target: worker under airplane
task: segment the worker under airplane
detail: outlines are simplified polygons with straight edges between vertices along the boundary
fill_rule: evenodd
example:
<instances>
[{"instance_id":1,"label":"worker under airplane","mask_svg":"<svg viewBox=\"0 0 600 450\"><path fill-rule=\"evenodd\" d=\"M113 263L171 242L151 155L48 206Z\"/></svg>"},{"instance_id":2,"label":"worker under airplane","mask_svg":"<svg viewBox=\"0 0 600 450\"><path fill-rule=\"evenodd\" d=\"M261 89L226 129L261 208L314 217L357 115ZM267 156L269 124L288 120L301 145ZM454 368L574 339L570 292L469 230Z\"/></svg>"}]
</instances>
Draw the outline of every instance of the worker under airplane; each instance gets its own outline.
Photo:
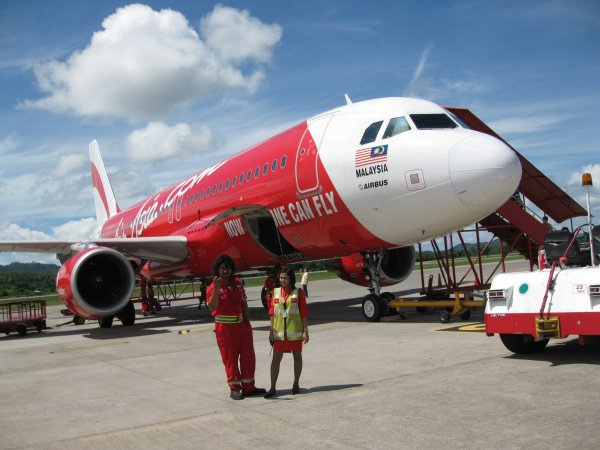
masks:
<instances>
[{"instance_id":1,"label":"worker under airplane","mask_svg":"<svg viewBox=\"0 0 600 450\"><path fill-rule=\"evenodd\" d=\"M401 282L411 273L415 260L414 243L430 240L476 222L495 211L514 193L521 179L521 168L517 155L499 139L467 128L446 110L430 101L408 98L382 98L345 105L313 117L265 141L193 175L123 211L116 202L96 141L89 144L97 223L96 233L86 242L52 241L0 242L0 251L56 252L63 263L57 277L57 295L74 314L96 320L109 327L115 315L127 326L135 322L135 312L131 299L136 277L159 281L207 276L217 255L230 254L240 272L283 264L328 259L341 279L368 287L369 293L362 302L366 320L378 319L391 294L381 292L381 287Z\"/></svg>"}]
</instances>

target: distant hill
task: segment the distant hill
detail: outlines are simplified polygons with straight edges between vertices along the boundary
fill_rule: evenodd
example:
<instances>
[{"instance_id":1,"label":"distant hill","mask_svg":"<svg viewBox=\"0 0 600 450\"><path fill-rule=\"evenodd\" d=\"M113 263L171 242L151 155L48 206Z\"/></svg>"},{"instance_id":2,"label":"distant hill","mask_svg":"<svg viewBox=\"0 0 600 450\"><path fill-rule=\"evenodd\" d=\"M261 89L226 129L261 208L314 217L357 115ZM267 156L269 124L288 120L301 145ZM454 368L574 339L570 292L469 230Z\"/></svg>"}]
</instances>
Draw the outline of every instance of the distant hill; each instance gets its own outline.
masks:
<instances>
[{"instance_id":1,"label":"distant hill","mask_svg":"<svg viewBox=\"0 0 600 450\"><path fill-rule=\"evenodd\" d=\"M30 263L24 263L14 262L10 264L5 266L0 264L0 272L20 272L43 273L53 273L56 275L60 267L54 264L46 264L34 262Z\"/></svg>"},{"instance_id":2,"label":"distant hill","mask_svg":"<svg viewBox=\"0 0 600 450\"><path fill-rule=\"evenodd\" d=\"M56 276L59 269L59 265L36 263L15 263L4 266L0 264L0 298L29 296L40 293L47 294L55 292L55 286Z\"/></svg>"}]
</instances>

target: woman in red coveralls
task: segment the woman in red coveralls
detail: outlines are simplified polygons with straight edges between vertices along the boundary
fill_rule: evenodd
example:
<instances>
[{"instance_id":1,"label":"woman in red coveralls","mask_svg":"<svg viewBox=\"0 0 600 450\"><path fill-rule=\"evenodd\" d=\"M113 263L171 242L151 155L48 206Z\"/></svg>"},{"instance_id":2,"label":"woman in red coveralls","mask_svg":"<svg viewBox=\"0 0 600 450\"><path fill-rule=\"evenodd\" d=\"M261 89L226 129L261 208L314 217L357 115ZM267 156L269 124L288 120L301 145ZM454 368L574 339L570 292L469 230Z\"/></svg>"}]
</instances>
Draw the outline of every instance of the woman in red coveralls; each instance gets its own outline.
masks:
<instances>
[{"instance_id":1,"label":"woman in red coveralls","mask_svg":"<svg viewBox=\"0 0 600 450\"><path fill-rule=\"evenodd\" d=\"M235 400L241 400L245 396L265 394L265 389L255 387L254 379L255 365L255 358L252 329L250 323L246 296L242 281L234 276L235 268L233 260L227 255L220 255L213 265L213 271L216 276L214 282L207 288L207 305L215 319L215 331L217 342L225 368L230 391L230 397Z\"/></svg>"},{"instance_id":2,"label":"woman in red coveralls","mask_svg":"<svg viewBox=\"0 0 600 450\"><path fill-rule=\"evenodd\" d=\"M307 322L308 312L304 290L295 288L295 274L292 268L286 267L281 272L279 277L281 288L274 291L273 299L269 307L270 321L271 319L269 339L273 346L273 359L271 365L271 385L269 391L263 396L268 399L276 394L276 383L278 378L281 361L284 353L292 353L294 361L294 381L292 389L292 394L300 393L299 380L302 370L302 345L309 342L308 326ZM277 324L276 314L285 315L283 334L275 328L281 327L281 321ZM296 324L291 327L293 319L295 315ZM293 308L292 302L297 302L297 308ZM278 309L276 303L282 304ZM290 311L298 311L293 313Z\"/></svg>"}]
</instances>

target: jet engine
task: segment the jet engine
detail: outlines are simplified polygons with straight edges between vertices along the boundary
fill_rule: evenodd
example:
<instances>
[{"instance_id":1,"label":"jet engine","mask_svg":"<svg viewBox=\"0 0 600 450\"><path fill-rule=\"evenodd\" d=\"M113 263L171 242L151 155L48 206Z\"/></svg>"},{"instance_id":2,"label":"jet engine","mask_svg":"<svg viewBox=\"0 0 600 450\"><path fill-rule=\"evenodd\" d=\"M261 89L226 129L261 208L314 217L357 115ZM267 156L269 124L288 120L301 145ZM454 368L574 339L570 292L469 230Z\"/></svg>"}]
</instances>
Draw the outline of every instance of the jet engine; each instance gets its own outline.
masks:
<instances>
[{"instance_id":1,"label":"jet engine","mask_svg":"<svg viewBox=\"0 0 600 450\"><path fill-rule=\"evenodd\" d=\"M382 253L382 262L378 272L379 286L387 286L399 283L406 279L409 276L413 269L416 257L414 247L410 246L387 250ZM369 287L368 273L366 269L365 257L360 253L353 253L351 255L335 260L329 270L337 273L340 278L351 283L362 286Z\"/></svg>"},{"instance_id":2,"label":"jet engine","mask_svg":"<svg viewBox=\"0 0 600 450\"><path fill-rule=\"evenodd\" d=\"M91 319L99 319L117 314L127 305L131 298L135 282L134 272L131 263L121 254L115 250L103 247L94 247L82 251L67 260L59 270L56 283L58 295L61 300L74 314Z\"/></svg>"}]
</instances>

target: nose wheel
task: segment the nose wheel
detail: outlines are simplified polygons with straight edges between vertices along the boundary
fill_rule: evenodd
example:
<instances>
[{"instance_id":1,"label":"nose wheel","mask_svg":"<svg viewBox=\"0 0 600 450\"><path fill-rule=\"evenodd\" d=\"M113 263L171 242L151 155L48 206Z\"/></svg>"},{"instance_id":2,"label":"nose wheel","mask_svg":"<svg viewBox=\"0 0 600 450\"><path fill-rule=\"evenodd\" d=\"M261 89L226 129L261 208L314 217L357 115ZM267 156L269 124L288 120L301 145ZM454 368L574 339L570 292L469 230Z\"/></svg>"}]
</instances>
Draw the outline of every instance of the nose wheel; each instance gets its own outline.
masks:
<instances>
[{"instance_id":1,"label":"nose wheel","mask_svg":"<svg viewBox=\"0 0 600 450\"><path fill-rule=\"evenodd\" d=\"M382 252L368 252L363 254L365 266L367 272L369 283L369 294L363 298L362 307L363 316L367 322L376 322L380 320L382 316L390 314L391 309L388 303L396 297L388 292L380 293L379 271L381 266L383 254Z\"/></svg>"}]
</instances>

